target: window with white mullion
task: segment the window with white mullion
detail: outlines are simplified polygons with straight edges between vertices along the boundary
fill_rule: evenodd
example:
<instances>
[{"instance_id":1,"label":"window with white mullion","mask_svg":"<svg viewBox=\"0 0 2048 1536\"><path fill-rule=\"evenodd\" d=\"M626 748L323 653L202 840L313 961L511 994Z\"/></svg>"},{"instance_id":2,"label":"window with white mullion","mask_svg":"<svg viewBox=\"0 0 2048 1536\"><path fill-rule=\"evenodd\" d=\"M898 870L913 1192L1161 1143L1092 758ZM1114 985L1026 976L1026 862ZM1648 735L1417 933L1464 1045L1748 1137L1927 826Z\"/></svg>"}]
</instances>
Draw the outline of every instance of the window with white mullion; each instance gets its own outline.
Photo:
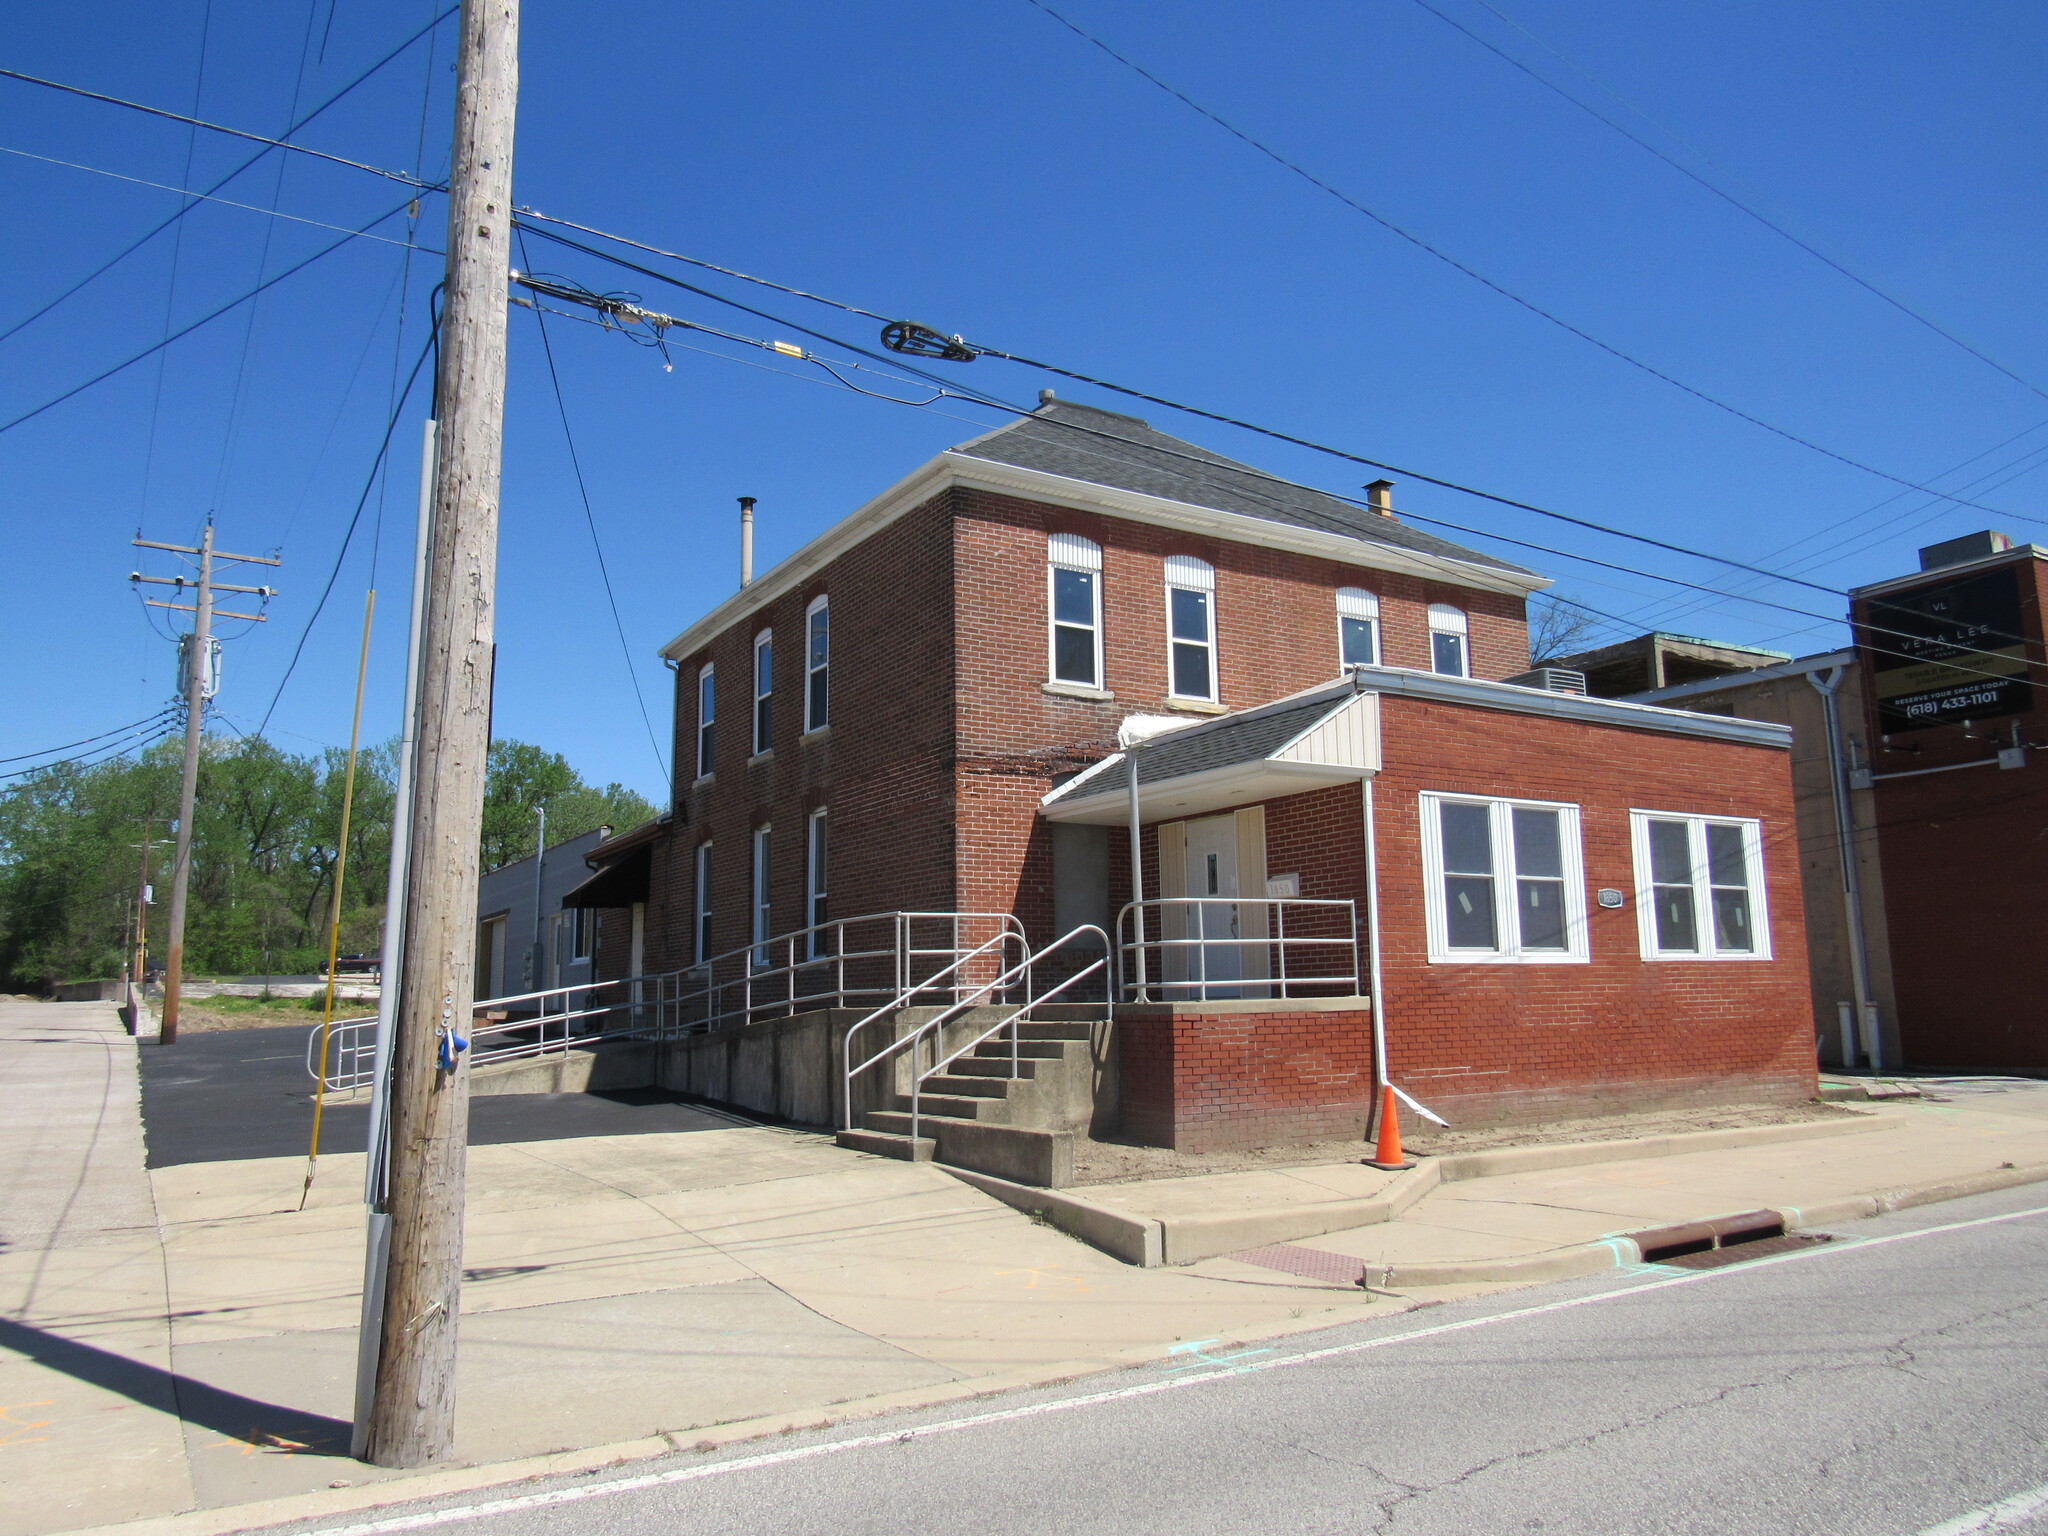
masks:
<instances>
[{"instance_id":1,"label":"window with white mullion","mask_svg":"<svg viewBox=\"0 0 2048 1536\"><path fill-rule=\"evenodd\" d=\"M754 688L753 753L757 756L772 750L773 689L773 631L762 631L754 641Z\"/></svg>"},{"instance_id":2,"label":"window with white mullion","mask_svg":"<svg viewBox=\"0 0 2048 1536\"><path fill-rule=\"evenodd\" d=\"M1214 702L1217 695L1215 660L1214 569L1207 562L1188 556L1173 556L1165 562L1167 610L1169 638L1169 696Z\"/></svg>"},{"instance_id":3,"label":"window with white mullion","mask_svg":"<svg viewBox=\"0 0 2048 1536\"><path fill-rule=\"evenodd\" d=\"M1770 957L1762 866L1761 824L1754 820L1639 811L1632 813L1642 951L1645 959L1761 959Z\"/></svg>"},{"instance_id":4,"label":"window with white mullion","mask_svg":"<svg viewBox=\"0 0 2048 1536\"><path fill-rule=\"evenodd\" d=\"M1466 612L1448 603L1431 603L1427 611L1427 622L1431 638L1432 670L1440 674L1463 677L1470 676L1469 624Z\"/></svg>"},{"instance_id":5,"label":"window with white mullion","mask_svg":"<svg viewBox=\"0 0 2048 1536\"><path fill-rule=\"evenodd\" d=\"M828 917L828 811L822 807L810 812L807 825L806 869L807 925L811 930L807 938L807 958L822 958L832 953L831 935L823 929Z\"/></svg>"},{"instance_id":6,"label":"window with white mullion","mask_svg":"<svg viewBox=\"0 0 2048 1536\"><path fill-rule=\"evenodd\" d=\"M765 825L754 829L752 844L751 942L756 946L753 953L753 963L756 968L766 968L771 962L767 941L773 936L771 875L772 829Z\"/></svg>"},{"instance_id":7,"label":"window with white mullion","mask_svg":"<svg viewBox=\"0 0 2048 1536\"><path fill-rule=\"evenodd\" d=\"M1588 959L1578 808L1571 805L1427 794L1420 799L1425 867L1425 891L1430 957L1433 962L1568 962Z\"/></svg>"},{"instance_id":8,"label":"window with white mullion","mask_svg":"<svg viewBox=\"0 0 2048 1536\"><path fill-rule=\"evenodd\" d=\"M715 723L716 703L714 667L709 663L700 668L698 679L698 706L696 778L710 777L714 771Z\"/></svg>"},{"instance_id":9,"label":"window with white mullion","mask_svg":"<svg viewBox=\"0 0 2048 1536\"><path fill-rule=\"evenodd\" d=\"M1048 537L1049 676L1053 682L1092 688L1102 687L1102 553L1099 545L1078 535L1055 533Z\"/></svg>"},{"instance_id":10,"label":"window with white mullion","mask_svg":"<svg viewBox=\"0 0 2048 1536\"><path fill-rule=\"evenodd\" d=\"M805 728L806 733L824 729L829 722L829 609L827 599L821 595L808 606L806 619L807 641L806 659Z\"/></svg>"},{"instance_id":11,"label":"window with white mullion","mask_svg":"<svg viewBox=\"0 0 2048 1536\"><path fill-rule=\"evenodd\" d=\"M695 962L701 965L714 956L712 924L712 842L708 840L697 845L694 870L695 896L694 924Z\"/></svg>"},{"instance_id":12,"label":"window with white mullion","mask_svg":"<svg viewBox=\"0 0 2048 1536\"><path fill-rule=\"evenodd\" d=\"M1379 601L1377 595L1359 588L1345 587L1338 590L1336 598L1341 667L1378 665L1380 654L1378 631L1379 619Z\"/></svg>"}]
</instances>

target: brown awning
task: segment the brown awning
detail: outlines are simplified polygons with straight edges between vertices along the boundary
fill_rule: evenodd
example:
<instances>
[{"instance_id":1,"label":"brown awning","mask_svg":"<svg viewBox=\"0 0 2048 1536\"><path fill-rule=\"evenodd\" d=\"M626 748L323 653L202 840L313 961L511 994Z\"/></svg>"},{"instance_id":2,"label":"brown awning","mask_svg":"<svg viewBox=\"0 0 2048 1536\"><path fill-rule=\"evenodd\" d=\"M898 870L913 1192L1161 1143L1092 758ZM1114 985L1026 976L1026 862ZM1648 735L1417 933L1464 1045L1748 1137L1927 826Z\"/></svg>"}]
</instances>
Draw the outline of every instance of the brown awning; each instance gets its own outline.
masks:
<instances>
[{"instance_id":1,"label":"brown awning","mask_svg":"<svg viewBox=\"0 0 2048 1536\"><path fill-rule=\"evenodd\" d=\"M564 908L623 908L648 899L651 875L652 847L643 845L596 872L565 894L561 901Z\"/></svg>"}]
</instances>

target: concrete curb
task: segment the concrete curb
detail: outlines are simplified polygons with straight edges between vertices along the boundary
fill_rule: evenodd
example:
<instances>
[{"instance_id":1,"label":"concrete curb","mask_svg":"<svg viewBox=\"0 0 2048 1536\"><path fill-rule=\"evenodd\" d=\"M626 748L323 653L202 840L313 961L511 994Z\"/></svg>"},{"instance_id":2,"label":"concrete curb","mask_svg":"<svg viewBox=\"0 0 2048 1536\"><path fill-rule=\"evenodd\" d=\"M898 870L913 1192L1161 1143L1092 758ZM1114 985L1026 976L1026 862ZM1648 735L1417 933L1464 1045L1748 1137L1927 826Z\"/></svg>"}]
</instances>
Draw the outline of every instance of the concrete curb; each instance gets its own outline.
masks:
<instances>
[{"instance_id":1,"label":"concrete curb","mask_svg":"<svg viewBox=\"0 0 2048 1536\"><path fill-rule=\"evenodd\" d=\"M1641 1262L1641 1252L1631 1237L1618 1237L1517 1257L1428 1265L1409 1265L1367 1269L1366 1282L1380 1289L1411 1288L1480 1283L1538 1283L1596 1273ZM1852 1196L1805 1207L1765 1208L1780 1216L1787 1233L1840 1222L1866 1219L1885 1213L2048 1180L2048 1163L2003 1168L1961 1178Z\"/></svg>"},{"instance_id":2,"label":"concrete curb","mask_svg":"<svg viewBox=\"0 0 2048 1536\"><path fill-rule=\"evenodd\" d=\"M1184 1265L1257 1247L1393 1221L1442 1183L1591 1164L1752 1146L1871 1131L1889 1122L1881 1114L1859 1113L1849 1117L1778 1126L1739 1127L1620 1141L1581 1142L1457 1154L1425 1159L1374 1196L1265 1209L1151 1218L1067 1192L1017 1185L937 1164L1009 1205L1038 1216L1129 1264ZM1545 1272L1531 1279L1563 1278Z\"/></svg>"},{"instance_id":3,"label":"concrete curb","mask_svg":"<svg viewBox=\"0 0 2048 1536\"><path fill-rule=\"evenodd\" d=\"M655 1435L586 1449L398 1476L345 1489L329 1489L112 1524L43 1533L47 1536L227 1536L236 1532L345 1515L558 1477L586 1474L687 1451L708 1452L772 1436L822 1430L883 1415L968 1402L1008 1392L1061 1385L1085 1377L1166 1362L1192 1346L1185 1342L1167 1347L1148 1346L842 1402L819 1408ZM1237 1330L1199 1341L1204 1352L1223 1352L1334 1326L1327 1312L1262 1329ZM1400 1297L1384 1310L1377 1303L1374 1315L1394 1315L1418 1305Z\"/></svg>"}]
</instances>

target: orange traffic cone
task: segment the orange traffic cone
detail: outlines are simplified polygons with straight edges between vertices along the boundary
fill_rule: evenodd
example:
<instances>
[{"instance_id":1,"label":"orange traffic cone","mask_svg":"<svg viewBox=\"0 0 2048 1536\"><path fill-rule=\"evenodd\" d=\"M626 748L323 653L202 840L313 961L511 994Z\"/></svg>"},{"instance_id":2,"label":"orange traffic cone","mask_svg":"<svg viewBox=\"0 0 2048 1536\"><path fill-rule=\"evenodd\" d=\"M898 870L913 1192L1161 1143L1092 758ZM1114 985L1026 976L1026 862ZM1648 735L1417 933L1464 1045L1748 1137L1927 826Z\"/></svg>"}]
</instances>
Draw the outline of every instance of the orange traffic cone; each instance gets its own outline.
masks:
<instances>
[{"instance_id":1,"label":"orange traffic cone","mask_svg":"<svg viewBox=\"0 0 2048 1536\"><path fill-rule=\"evenodd\" d=\"M1363 1160L1364 1165L1387 1171L1396 1171L1415 1167L1414 1162L1404 1159L1398 1120L1397 1103L1394 1089L1390 1083L1383 1087L1380 1119L1376 1149L1373 1157Z\"/></svg>"}]
</instances>

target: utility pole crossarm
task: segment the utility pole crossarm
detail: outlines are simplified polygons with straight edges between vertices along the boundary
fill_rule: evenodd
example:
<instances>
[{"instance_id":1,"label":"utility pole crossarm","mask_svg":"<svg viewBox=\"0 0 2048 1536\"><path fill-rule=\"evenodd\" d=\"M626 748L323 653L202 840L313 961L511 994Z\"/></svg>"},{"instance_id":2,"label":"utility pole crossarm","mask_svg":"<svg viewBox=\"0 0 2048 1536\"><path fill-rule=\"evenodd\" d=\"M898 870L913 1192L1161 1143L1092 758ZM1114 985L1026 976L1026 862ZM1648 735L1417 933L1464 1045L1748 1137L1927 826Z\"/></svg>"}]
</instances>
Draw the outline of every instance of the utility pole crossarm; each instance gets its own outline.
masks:
<instances>
[{"instance_id":1,"label":"utility pole crossarm","mask_svg":"<svg viewBox=\"0 0 2048 1536\"><path fill-rule=\"evenodd\" d=\"M256 622L267 622L266 616L258 614L255 615L216 609L211 609L212 615L219 618L246 620ZM195 613L198 611L195 605L183 604L146 599L143 605L170 610Z\"/></svg>"},{"instance_id":2,"label":"utility pole crossarm","mask_svg":"<svg viewBox=\"0 0 2048 1536\"><path fill-rule=\"evenodd\" d=\"M266 597L279 596L278 589L265 586L255 587L216 582L211 585L214 592L229 592ZM183 577L156 577L132 572L129 581L134 582L167 585L177 587L196 586L196 581ZM216 556L216 560L224 557Z\"/></svg>"},{"instance_id":3,"label":"utility pole crossarm","mask_svg":"<svg viewBox=\"0 0 2048 1536\"><path fill-rule=\"evenodd\" d=\"M207 550L204 546L196 548L145 540L138 537L130 541L132 546L190 555L201 555L210 552L212 560L282 566L282 557L236 554Z\"/></svg>"}]
</instances>

